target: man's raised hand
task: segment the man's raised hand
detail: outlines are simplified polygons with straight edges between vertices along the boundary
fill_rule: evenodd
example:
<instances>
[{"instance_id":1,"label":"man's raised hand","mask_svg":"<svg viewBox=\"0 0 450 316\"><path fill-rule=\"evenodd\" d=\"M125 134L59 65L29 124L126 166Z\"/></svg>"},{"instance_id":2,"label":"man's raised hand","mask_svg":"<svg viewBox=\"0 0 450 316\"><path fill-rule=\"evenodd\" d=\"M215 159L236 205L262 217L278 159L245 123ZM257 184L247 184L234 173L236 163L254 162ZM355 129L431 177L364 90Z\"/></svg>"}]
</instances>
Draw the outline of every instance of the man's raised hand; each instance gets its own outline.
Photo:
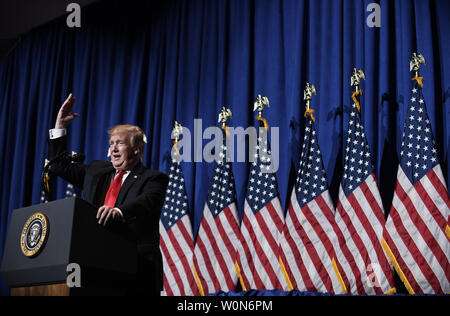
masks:
<instances>
[{"instance_id":1,"label":"man's raised hand","mask_svg":"<svg viewBox=\"0 0 450 316\"><path fill-rule=\"evenodd\" d=\"M59 110L56 121L55 125L55 129L60 129L67 128L70 124L78 115L77 113L72 113L73 106L75 102L75 98L71 95L73 94L71 92L68 97L63 104Z\"/></svg>"}]
</instances>

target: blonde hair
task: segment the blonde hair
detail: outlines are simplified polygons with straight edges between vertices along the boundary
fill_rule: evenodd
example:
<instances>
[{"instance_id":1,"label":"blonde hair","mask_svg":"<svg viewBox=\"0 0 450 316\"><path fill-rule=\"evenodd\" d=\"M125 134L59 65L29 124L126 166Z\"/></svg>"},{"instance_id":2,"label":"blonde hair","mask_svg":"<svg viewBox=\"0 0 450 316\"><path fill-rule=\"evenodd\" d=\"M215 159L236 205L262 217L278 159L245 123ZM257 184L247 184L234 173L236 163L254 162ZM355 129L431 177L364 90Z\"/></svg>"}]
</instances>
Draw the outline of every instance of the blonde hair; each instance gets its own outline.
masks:
<instances>
[{"instance_id":1,"label":"blonde hair","mask_svg":"<svg viewBox=\"0 0 450 316\"><path fill-rule=\"evenodd\" d=\"M108 133L110 137L115 134L122 134L126 135L127 140L133 149L138 149L138 156L142 164L143 160L144 144L145 135L141 128L135 125L125 124L117 125L108 130Z\"/></svg>"}]
</instances>

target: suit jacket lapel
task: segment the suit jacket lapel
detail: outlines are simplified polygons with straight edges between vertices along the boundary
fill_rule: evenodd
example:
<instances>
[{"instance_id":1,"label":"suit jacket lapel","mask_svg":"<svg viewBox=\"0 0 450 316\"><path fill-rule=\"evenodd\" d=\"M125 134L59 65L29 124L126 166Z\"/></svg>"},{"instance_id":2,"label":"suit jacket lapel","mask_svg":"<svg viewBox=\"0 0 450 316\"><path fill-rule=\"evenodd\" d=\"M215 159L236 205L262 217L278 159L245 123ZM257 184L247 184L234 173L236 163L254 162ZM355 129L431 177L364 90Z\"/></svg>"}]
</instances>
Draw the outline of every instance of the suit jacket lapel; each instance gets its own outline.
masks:
<instances>
[{"instance_id":1,"label":"suit jacket lapel","mask_svg":"<svg viewBox=\"0 0 450 316\"><path fill-rule=\"evenodd\" d=\"M137 181L144 170L144 168L141 163L138 163L131 171L130 173L125 180L121 187L118 197L116 201L116 205L118 205L123 204L126 196L128 192L135 182Z\"/></svg>"},{"instance_id":2,"label":"suit jacket lapel","mask_svg":"<svg viewBox=\"0 0 450 316\"><path fill-rule=\"evenodd\" d=\"M96 172L92 174L92 178L88 190L85 189L85 199L90 202L94 205L99 206L103 205L104 200L107 191L110 185L110 182L115 170L112 165L110 165L103 168L99 168Z\"/></svg>"}]
</instances>

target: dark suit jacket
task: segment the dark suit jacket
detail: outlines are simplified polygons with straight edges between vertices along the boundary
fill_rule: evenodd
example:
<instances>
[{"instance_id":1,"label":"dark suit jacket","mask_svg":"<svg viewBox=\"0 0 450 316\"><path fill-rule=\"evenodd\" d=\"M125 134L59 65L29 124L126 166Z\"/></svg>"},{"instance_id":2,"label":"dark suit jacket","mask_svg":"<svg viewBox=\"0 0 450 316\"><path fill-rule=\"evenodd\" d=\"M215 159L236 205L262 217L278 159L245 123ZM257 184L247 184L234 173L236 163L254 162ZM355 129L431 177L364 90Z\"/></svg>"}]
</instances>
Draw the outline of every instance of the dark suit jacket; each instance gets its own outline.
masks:
<instances>
[{"instance_id":1,"label":"dark suit jacket","mask_svg":"<svg viewBox=\"0 0 450 316\"><path fill-rule=\"evenodd\" d=\"M136 241L138 254L147 258L156 271L157 279L153 280L158 288L162 289L162 261L159 246L159 220L168 181L167 175L158 171L150 169L138 163L131 171L124 182L119 193L115 206L122 211L126 226L121 231L125 237L130 238ZM73 184L83 190L83 198L97 207L101 207L115 171L111 162L95 160L88 164L81 164L66 162L52 165L50 171ZM67 150L67 136L49 140L49 160Z\"/></svg>"}]
</instances>

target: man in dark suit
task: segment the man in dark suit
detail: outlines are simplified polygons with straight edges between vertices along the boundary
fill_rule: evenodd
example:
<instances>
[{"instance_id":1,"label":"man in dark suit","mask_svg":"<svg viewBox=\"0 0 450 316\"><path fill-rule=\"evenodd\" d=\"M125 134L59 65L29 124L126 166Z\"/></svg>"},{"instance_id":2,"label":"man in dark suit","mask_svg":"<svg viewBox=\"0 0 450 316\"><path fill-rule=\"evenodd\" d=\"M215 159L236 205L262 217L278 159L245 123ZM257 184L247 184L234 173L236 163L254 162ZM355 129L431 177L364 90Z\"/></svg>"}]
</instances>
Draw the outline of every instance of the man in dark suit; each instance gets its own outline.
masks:
<instances>
[{"instance_id":1,"label":"man in dark suit","mask_svg":"<svg viewBox=\"0 0 450 316\"><path fill-rule=\"evenodd\" d=\"M159 247L159 220L168 181L167 175L143 166L144 134L139 127L132 125L117 125L108 131L110 138L109 154L112 161L93 161L88 164L78 164L65 161L52 165L50 171L75 185L83 190L83 198L98 208L97 216L98 224L105 225L112 223L122 226L121 232L127 238L131 238L136 242L138 257L137 275L131 289L126 290L128 294L149 295L158 295L162 289L162 259ZM78 115L72 111L75 100L71 93L59 110L54 129L50 129L49 150L49 159L53 159L67 150L67 128Z\"/></svg>"}]
</instances>

